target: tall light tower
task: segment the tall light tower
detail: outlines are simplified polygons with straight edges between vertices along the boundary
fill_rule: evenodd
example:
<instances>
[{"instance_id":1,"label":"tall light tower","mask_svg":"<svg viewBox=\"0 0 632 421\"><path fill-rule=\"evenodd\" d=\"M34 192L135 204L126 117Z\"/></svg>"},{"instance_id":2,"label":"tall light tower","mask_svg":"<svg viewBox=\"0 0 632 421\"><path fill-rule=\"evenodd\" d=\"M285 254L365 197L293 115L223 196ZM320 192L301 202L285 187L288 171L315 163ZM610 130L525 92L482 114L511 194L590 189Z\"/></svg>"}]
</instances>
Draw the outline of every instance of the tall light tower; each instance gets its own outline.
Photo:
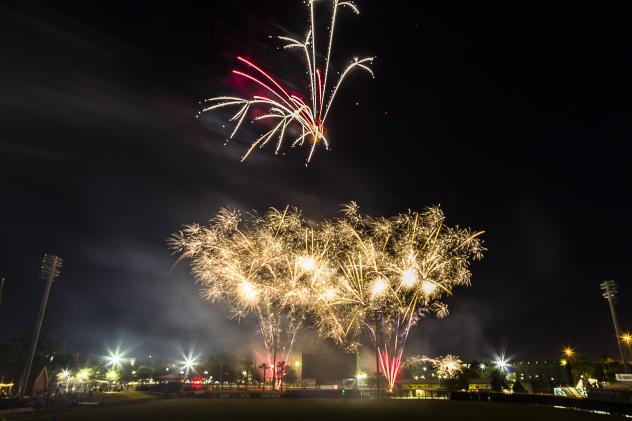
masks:
<instances>
[{"instance_id":1,"label":"tall light tower","mask_svg":"<svg viewBox=\"0 0 632 421\"><path fill-rule=\"evenodd\" d=\"M45 254L41 266L40 278L46 281L44 292L37 319L32 341L28 360L19 385L18 394L23 396L27 388L33 361L37 346L49 295L52 283L60 274L60 270L63 262L61 258L55 255L49 255Z\"/></svg>"},{"instance_id":2,"label":"tall light tower","mask_svg":"<svg viewBox=\"0 0 632 421\"><path fill-rule=\"evenodd\" d=\"M618 290L617 291L617 286L614 280L609 280L601 283L600 287L602 291L602 296L608 301L615 331L616 338L624 368L624 372L628 374L628 367L624 356L623 349L621 345L619 325L616 315L614 304Z\"/></svg>"}]
</instances>

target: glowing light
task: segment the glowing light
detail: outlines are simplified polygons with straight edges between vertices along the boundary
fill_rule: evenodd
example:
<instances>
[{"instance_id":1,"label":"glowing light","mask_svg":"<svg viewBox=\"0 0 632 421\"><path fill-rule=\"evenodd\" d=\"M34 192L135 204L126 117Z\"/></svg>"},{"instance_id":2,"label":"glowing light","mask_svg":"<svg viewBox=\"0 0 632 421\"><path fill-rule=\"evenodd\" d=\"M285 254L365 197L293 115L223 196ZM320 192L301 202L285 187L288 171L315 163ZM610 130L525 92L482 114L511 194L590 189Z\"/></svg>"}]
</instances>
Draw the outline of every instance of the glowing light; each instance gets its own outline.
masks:
<instances>
[{"instance_id":1,"label":"glowing light","mask_svg":"<svg viewBox=\"0 0 632 421\"><path fill-rule=\"evenodd\" d=\"M122 357L119 355L112 355L109 359L109 360L108 364L114 366L119 366L121 362Z\"/></svg>"},{"instance_id":2,"label":"glowing light","mask_svg":"<svg viewBox=\"0 0 632 421\"><path fill-rule=\"evenodd\" d=\"M57 377L59 381L63 381L67 380L71 377L71 373L70 370L66 369L64 369L58 373L57 376Z\"/></svg>"},{"instance_id":3,"label":"glowing light","mask_svg":"<svg viewBox=\"0 0 632 421\"><path fill-rule=\"evenodd\" d=\"M629 345L632 343L632 334L628 333L624 333L623 335L622 333L621 339L623 342Z\"/></svg>"},{"instance_id":4,"label":"glowing light","mask_svg":"<svg viewBox=\"0 0 632 421\"><path fill-rule=\"evenodd\" d=\"M297 262L302 269L306 271L313 271L315 270L317 266L316 261L313 256L302 256L298 257Z\"/></svg>"},{"instance_id":5,"label":"glowing light","mask_svg":"<svg viewBox=\"0 0 632 421\"><path fill-rule=\"evenodd\" d=\"M413 370L417 370L421 367L423 371L428 371L424 364L431 363L436 370L439 378L450 378L463 371L463 364L459 357L449 354L445 356L433 358L422 355L414 355L408 356L403 364ZM431 376L435 376L434 372Z\"/></svg>"},{"instance_id":6,"label":"glowing light","mask_svg":"<svg viewBox=\"0 0 632 421\"><path fill-rule=\"evenodd\" d=\"M76 375L76 379L81 382L87 381L90 377L92 374L92 370L89 368L83 368L78 371Z\"/></svg>"},{"instance_id":7,"label":"glowing light","mask_svg":"<svg viewBox=\"0 0 632 421\"><path fill-rule=\"evenodd\" d=\"M324 298L329 301L334 299L336 296L336 290L332 288L330 288L325 291Z\"/></svg>"},{"instance_id":8,"label":"glowing light","mask_svg":"<svg viewBox=\"0 0 632 421\"><path fill-rule=\"evenodd\" d=\"M430 281L423 281L421 287L422 291L427 295L432 295L436 290L436 284Z\"/></svg>"},{"instance_id":9,"label":"glowing light","mask_svg":"<svg viewBox=\"0 0 632 421\"><path fill-rule=\"evenodd\" d=\"M566 346L563 350L563 354L568 358L572 358L574 356L575 352L570 346Z\"/></svg>"},{"instance_id":10,"label":"glowing light","mask_svg":"<svg viewBox=\"0 0 632 421\"><path fill-rule=\"evenodd\" d=\"M417 271L417 270L413 268L409 268L402 273L401 282L402 286L409 289L413 287L416 283L418 278Z\"/></svg>"},{"instance_id":11,"label":"glowing light","mask_svg":"<svg viewBox=\"0 0 632 421\"><path fill-rule=\"evenodd\" d=\"M377 278L373 283L371 290L372 296L377 298L381 296L386 292L387 288L387 281L382 278Z\"/></svg>"},{"instance_id":12,"label":"glowing light","mask_svg":"<svg viewBox=\"0 0 632 421\"><path fill-rule=\"evenodd\" d=\"M461 360L456 356L449 354L443 357L438 357L434 362L435 367L441 375L444 375L450 378L459 373L463 371L463 365Z\"/></svg>"},{"instance_id":13,"label":"glowing light","mask_svg":"<svg viewBox=\"0 0 632 421\"><path fill-rule=\"evenodd\" d=\"M106 379L111 382L114 382L118 380L119 378L119 371L113 368L106 372Z\"/></svg>"},{"instance_id":14,"label":"glowing light","mask_svg":"<svg viewBox=\"0 0 632 421\"><path fill-rule=\"evenodd\" d=\"M240 286L240 289L241 295L246 302L254 302L257 298L257 292L253 286L249 281L243 281Z\"/></svg>"},{"instance_id":15,"label":"glowing light","mask_svg":"<svg viewBox=\"0 0 632 421\"><path fill-rule=\"evenodd\" d=\"M496 369L502 372L504 372L508 371L511 365L509 362L509 360L505 358L504 354L503 354L499 356L498 356L494 359L493 363Z\"/></svg>"},{"instance_id":16,"label":"glowing light","mask_svg":"<svg viewBox=\"0 0 632 421\"><path fill-rule=\"evenodd\" d=\"M193 347L189 352L185 354L181 349L179 352L182 359L176 362L180 365L180 374L184 374L188 378L189 373L196 371L195 367L199 364L199 354L195 355Z\"/></svg>"},{"instance_id":17,"label":"glowing light","mask_svg":"<svg viewBox=\"0 0 632 421\"><path fill-rule=\"evenodd\" d=\"M480 363L479 365L479 369L481 370L485 370L487 367L488 366L484 363Z\"/></svg>"},{"instance_id":18,"label":"glowing light","mask_svg":"<svg viewBox=\"0 0 632 421\"><path fill-rule=\"evenodd\" d=\"M120 368L127 360L125 357L127 351L121 351L121 344L118 344L115 350L109 349L109 346L106 350L109 356L104 357L106 362L105 366L112 368Z\"/></svg>"},{"instance_id":19,"label":"glowing light","mask_svg":"<svg viewBox=\"0 0 632 421\"><path fill-rule=\"evenodd\" d=\"M272 128L252 142L250 147L242 157L243 162L256 147L262 148L274 138L276 143L275 153L278 154L284 142L289 126L295 126L299 129L291 144L292 147L304 145L306 138L310 146L306 164L309 164L318 143L329 149L329 144L325 136L325 123L337 93L347 76L355 70L363 70L374 76L369 66L374 61L372 57L360 59L356 58L347 65L333 85L333 89L328 89L331 55L333 47L334 30L337 22L338 8L348 7L355 13L359 12L353 2L334 0L332 17L329 28L329 39L324 62L320 63L316 50L317 29L315 24L314 1L310 1L310 28L303 42L286 36L279 36L278 39L286 43L284 49L298 49L305 57L307 69L309 95L311 100L309 105L299 96L288 92L279 81L251 60L238 56L237 60L253 74L239 70L232 70L234 75L253 83L268 92L272 97L253 95L249 98L229 96L223 96L204 100L205 105L198 114L226 107L237 107L237 112L230 119L235 125L228 139L233 138L252 109L258 107L267 109L265 114L258 115L254 121L269 120L273 121Z\"/></svg>"},{"instance_id":20,"label":"glowing light","mask_svg":"<svg viewBox=\"0 0 632 421\"><path fill-rule=\"evenodd\" d=\"M200 377L202 376L195 376L192 381L191 383L194 389L201 389L203 385L203 379Z\"/></svg>"}]
</instances>

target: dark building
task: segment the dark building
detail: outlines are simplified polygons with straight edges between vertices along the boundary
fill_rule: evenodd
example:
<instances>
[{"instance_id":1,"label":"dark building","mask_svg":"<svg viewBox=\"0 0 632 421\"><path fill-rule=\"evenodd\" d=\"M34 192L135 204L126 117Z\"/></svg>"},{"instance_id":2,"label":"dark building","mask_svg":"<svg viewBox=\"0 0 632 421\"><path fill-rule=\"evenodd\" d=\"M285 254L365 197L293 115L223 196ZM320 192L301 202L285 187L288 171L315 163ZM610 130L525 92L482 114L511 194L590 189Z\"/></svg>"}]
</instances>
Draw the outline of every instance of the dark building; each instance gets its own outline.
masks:
<instances>
[{"instance_id":1,"label":"dark building","mask_svg":"<svg viewBox=\"0 0 632 421\"><path fill-rule=\"evenodd\" d=\"M602 388L588 388L587 392L589 399L594 400L628 404L632 404L632 381L623 381L619 382L615 382Z\"/></svg>"},{"instance_id":2,"label":"dark building","mask_svg":"<svg viewBox=\"0 0 632 421\"><path fill-rule=\"evenodd\" d=\"M529 392L540 392L551 393L553 388L570 384L569 374L569 370L567 366L559 360L538 360L536 361L519 361L512 364L511 369L511 380L518 382Z\"/></svg>"},{"instance_id":3,"label":"dark building","mask_svg":"<svg viewBox=\"0 0 632 421\"><path fill-rule=\"evenodd\" d=\"M356 355L352 353L334 352L329 352L325 353L302 353L302 376L303 382L307 383L311 382L317 385L337 385L341 387L348 387L353 385L357 370L357 359Z\"/></svg>"}]
</instances>

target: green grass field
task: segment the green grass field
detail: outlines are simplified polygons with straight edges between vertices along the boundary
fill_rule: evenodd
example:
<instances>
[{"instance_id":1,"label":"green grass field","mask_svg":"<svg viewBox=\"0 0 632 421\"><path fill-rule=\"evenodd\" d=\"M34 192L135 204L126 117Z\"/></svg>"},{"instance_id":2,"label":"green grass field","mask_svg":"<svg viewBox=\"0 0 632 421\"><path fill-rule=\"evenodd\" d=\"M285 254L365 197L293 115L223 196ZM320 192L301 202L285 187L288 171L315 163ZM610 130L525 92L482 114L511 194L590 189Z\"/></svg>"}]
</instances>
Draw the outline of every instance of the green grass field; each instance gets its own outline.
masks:
<instances>
[{"instance_id":1,"label":"green grass field","mask_svg":"<svg viewBox=\"0 0 632 421\"><path fill-rule=\"evenodd\" d=\"M220 399L188 398L184 399L152 400L115 407L81 408L55 414L57 421L74 420L218 420L252 421L285 420L307 421L312 420L326 421L383 420L435 420L448 421L452 420L485 421L501 420L506 421L531 420L541 421L568 420L605 420L611 417L561 409L501 403L442 401L396 400L385 401L366 400L238 399ZM28 420L52 420L54 415L50 413L37 417L16 417L11 419Z\"/></svg>"}]
</instances>

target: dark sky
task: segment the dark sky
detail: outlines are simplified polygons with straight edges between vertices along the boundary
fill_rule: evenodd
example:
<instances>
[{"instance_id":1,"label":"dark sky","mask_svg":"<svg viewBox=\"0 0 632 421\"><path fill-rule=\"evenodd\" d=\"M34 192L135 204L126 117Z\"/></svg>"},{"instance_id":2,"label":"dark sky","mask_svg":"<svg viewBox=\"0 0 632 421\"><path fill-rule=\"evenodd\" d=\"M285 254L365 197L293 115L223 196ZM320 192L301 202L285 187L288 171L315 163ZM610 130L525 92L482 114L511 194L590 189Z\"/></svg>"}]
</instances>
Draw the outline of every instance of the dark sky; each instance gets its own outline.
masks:
<instances>
[{"instance_id":1,"label":"dark sky","mask_svg":"<svg viewBox=\"0 0 632 421\"><path fill-rule=\"evenodd\" d=\"M172 356L175 344L197 343L199 349L233 349L253 342L253 325L226 320L224 309L203 302L185 264L169 271L174 261L164 240L183 224L206 221L223 205L247 210L295 204L311 218L334 216L341 204L355 199L366 213L383 216L440 203L448 216L448 223L486 230L487 256L473 267L473 285L450 298L451 316L445 320L423 322L413 333L408 351L427 354L454 353L466 358L485 358L503 348L516 358L555 357L566 343L591 356L617 352L607 304L600 296L598 282L611 278L619 281L619 316L622 328L632 329L630 161L628 147L632 134L632 16L603 1L586 8L575 2L530 6L527 2L469 3L358 0L361 16L345 13L340 19L334 63L340 67L348 56L375 54L375 80L358 73L340 93L327 125L332 151L318 150L309 168L303 167L307 149L292 149L283 157L259 150L245 164L238 161L255 132L251 124L227 147L222 113L195 120L199 99L235 92L230 74L237 53L256 59L288 83L300 81L304 67L300 56L279 50L269 34L304 34L308 8L299 0L278 1L136 2L10 2L0 6L0 274L8 279L0 311L0 341L31 332L43 287L37 273L43 252L58 253L66 259L61 278L53 286L44 328L51 336L68 341L70 348L95 353L121 340L143 352Z\"/></svg>"}]
</instances>

